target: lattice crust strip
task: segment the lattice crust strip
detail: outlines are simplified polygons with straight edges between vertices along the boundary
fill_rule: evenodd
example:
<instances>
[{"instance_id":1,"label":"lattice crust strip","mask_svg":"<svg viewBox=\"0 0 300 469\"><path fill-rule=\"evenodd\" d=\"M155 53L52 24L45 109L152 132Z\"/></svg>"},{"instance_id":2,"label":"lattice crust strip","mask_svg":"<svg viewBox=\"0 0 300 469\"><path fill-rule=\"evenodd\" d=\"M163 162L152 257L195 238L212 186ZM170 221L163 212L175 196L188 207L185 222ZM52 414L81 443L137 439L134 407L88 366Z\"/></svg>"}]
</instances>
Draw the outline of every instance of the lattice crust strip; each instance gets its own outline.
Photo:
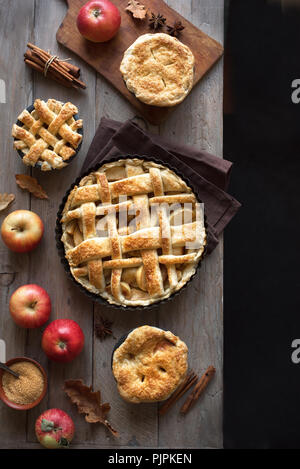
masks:
<instances>
[{"instance_id":1,"label":"lattice crust strip","mask_svg":"<svg viewBox=\"0 0 300 469\"><path fill-rule=\"evenodd\" d=\"M15 139L14 144L15 149L22 151L23 155L23 161L26 165L35 166L39 161L41 164L41 169L45 171L53 169L61 169L66 166L69 159L74 156L79 145L82 139L82 135L78 131L83 125L81 119L75 120L73 116L77 114L78 110L76 106L69 102L64 104L53 99L49 99L47 103L37 98L34 103L34 109L30 114L26 109L18 116L18 120L24 125L22 126L14 124L12 130L12 135Z\"/></svg>"},{"instance_id":2,"label":"lattice crust strip","mask_svg":"<svg viewBox=\"0 0 300 469\"><path fill-rule=\"evenodd\" d=\"M127 305L145 305L166 298L179 289L191 278L204 251L206 240L202 208L189 187L172 171L160 165L136 159L129 159L105 165L95 172L86 177L71 191L62 214L63 235L62 239L71 271L76 280L90 291L102 296L112 303Z\"/></svg>"}]
</instances>

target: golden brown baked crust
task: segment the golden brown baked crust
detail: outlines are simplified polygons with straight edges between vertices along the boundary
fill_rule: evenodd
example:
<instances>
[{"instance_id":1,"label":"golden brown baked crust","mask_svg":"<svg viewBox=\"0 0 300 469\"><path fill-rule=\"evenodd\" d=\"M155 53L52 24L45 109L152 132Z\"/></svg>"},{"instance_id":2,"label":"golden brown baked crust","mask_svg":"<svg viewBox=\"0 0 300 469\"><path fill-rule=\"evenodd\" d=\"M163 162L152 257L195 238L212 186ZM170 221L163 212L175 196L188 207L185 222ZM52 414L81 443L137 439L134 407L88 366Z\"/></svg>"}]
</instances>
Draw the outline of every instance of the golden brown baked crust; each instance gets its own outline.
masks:
<instances>
[{"instance_id":1,"label":"golden brown baked crust","mask_svg":"<svg viewBox=\"0 0 300 469\"><path fill-rule=\"evenodd\" d=\"M37 162L40 162L42 171L47 171L53 169L61 169L66 166L68 161L76 152L76 150L82 139L82 135L77 132L82 126L82 119L75 120L73 116L78 113L77 107L69 102L64 104L54 99L50 99L46 102L37 98L34 103L34 109L30 114L26 109L18 116L18 120L24 124L21 126L14 124L12 128L12 135L15 139L14 144L15 149L22 151L23 155L23 161L26 165L35 166Z\"/></svg>"},{"instance_id":2,"label":"golden brown baked crust","mask_svg":"<svg viewBox=\"0 0 300 469\"><path fill-rule=\"evenodd\" d=\"M80 182L70 193L64 208L61 220L65 253L72 274L77 281L89 291L101 296L110 303L126 306L145 306L166 298L183 287L195 272L197 265L203 254L206 243L206 235L203 216L203 209L186 183L172 171L161 165L139 159L127 159L102 165L98 170L83 178Z\"/></svg>"},{"instance_id":3,"label":"golden brown baked crust","mask_svg":"<svg viewBox=\"0 0 300 469\"><path fill-rule=\"evenodd\" d=\"M123 59L121 63L120 70L127 87L139 100L147 104L162 107L173 106L183 101L191 90L193 85L194 75L194 67L195 61L194 56L189 47L181 43L178 39L163 33L157 33L155 34L146 34L141 36L125 51Z\"/></svg>"},{"instance_id":4,"label":"golden brown baked crust","mask_svg":"<svg viewBox=\"0 0 300 469\"><path fill-rule=\"evenodd\" d=\"M116 380L119 392L122 398L132 403L153 402L166 400L176 389L182 382L186 374L188 367L187 357L188 353L188 349L185 343L169 331L165 331L158 328L146 325L135 329L128 335L126 339L116 350L113 355L113 373Z\"/></svg>"}]
</instances>

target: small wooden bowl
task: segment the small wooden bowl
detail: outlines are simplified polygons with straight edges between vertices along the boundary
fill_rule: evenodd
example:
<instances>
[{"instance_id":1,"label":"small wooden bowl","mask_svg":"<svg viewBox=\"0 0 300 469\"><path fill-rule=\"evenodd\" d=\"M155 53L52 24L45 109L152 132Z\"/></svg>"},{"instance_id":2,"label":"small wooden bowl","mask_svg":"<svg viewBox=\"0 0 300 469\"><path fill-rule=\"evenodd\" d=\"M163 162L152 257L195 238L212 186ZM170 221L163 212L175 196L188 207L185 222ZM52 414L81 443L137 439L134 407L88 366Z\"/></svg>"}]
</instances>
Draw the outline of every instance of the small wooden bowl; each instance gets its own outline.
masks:
<instances>
[{"instance_id":1,"label":"small wooden bowl","mask_svg":"<svg viewBox=\"0 0 300 469\"><path fill-rule=\"evenodd\" d=\"M42 392L40 396L33 402L29 404L23 404L25 405L15 403L10 401L5 394L3 389L2 382L2 378L5 371L0 368L0 399L8 406L14 409L19 410L28 410L33 408L39 404L46 395L48 382L46 373L43 367L39 363L34 360L30 358L24 357L17 357L7 361L5 365L9 366L15 363L25 361L33 363L41 372L43 376L44 382L44 387Z\"/></svg>"}]
</instances>

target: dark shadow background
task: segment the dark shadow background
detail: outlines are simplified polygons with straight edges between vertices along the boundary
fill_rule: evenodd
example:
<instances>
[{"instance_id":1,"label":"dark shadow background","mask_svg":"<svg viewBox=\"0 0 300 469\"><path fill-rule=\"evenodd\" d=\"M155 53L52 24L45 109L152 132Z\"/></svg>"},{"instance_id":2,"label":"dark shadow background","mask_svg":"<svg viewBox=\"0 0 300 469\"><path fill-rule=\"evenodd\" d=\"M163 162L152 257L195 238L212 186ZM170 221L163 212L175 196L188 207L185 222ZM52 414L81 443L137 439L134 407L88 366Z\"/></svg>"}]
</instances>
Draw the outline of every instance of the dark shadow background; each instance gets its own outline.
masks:
<instances>
[{"instance_id":1,"label":"dark shadow background","mask_svg":"<svg viewBox=\"0 0 300 469\"><path fill-rule=\"evenodd\" d=\"M224 156L234 162L229 192L244 205L227 229L225 235L225 304L224 425L224 448L300 448L300 366L291 362L291 340L300 337L300 225L299 221L300 201L300 104L296 105L291 102L291 82L300 76L300 8L289 8L283 12L280 1L271 3L265 0L230 0L226 40L225 79Z\"/></svg>"}]
</instances>

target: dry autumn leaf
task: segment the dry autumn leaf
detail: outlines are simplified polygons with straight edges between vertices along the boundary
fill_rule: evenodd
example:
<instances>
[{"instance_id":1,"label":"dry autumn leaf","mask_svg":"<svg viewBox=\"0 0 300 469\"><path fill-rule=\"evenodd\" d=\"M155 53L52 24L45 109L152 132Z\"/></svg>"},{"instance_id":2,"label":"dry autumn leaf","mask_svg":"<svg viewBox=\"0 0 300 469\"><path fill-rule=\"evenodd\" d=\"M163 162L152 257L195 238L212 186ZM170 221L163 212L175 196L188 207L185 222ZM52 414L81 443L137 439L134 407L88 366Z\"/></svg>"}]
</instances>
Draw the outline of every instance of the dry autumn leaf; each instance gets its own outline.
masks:
<instances>
[{"instance_id":1,"label":"dry autumn leaf","mask_svg":"<svg viewBox=\"0 0 300 469\"><path fill-rule=\"evenodd\" d=\"M1 211L8 207L9 204L14 201L15 197L15 195L13 194L9 194L5 193L1 194L0 192L0 211Z\"/></svg>"},{"instance_id":2,"label":"dry autumn leaf","mask_svg":"<svg viewBox=\"0 0 300 469\"><path fill-rule=\"evenodd\" d=\"M74 380L65 380L64 390L70 399L72 403L76 404L80 414L85 414L85 420L90 423L101 423L106 426L115 437L118 437L118 432L111 426L106 417L110 409L110 404L107 403L101 404L101 395L100 391L92 392L92 386L86 386L81 379L76 379Z\"/></svg>"},{"instance_id":3,"label":"dry autumn leaf","mask_svg":"<svg viewBox=\"0 0 300 469\"><path fill-rule=\"evenodd\" d=\"M43 189L38 183L38 181L34 178L28 175L22 174L18 174L16 175L15 176L17 185L23 189L27 190L31 193L36 197L42 199L48 199L48 197L46 193Z\"/></svg>"},{"instance_id":4,"label":"dry autumn leaf","mask_svg":"<svg viewBox=\"0 0 300 469\"><path fill-rule=\"evenodd\" d=\"M144 5L142 5L139 1L135 0L129 0L128 3L128 5L125 10L131 13L132 13L133 17L137 19L141 19L142 20L146 18L147 14L147 10Z\"/></svg>"}]
</instances>

